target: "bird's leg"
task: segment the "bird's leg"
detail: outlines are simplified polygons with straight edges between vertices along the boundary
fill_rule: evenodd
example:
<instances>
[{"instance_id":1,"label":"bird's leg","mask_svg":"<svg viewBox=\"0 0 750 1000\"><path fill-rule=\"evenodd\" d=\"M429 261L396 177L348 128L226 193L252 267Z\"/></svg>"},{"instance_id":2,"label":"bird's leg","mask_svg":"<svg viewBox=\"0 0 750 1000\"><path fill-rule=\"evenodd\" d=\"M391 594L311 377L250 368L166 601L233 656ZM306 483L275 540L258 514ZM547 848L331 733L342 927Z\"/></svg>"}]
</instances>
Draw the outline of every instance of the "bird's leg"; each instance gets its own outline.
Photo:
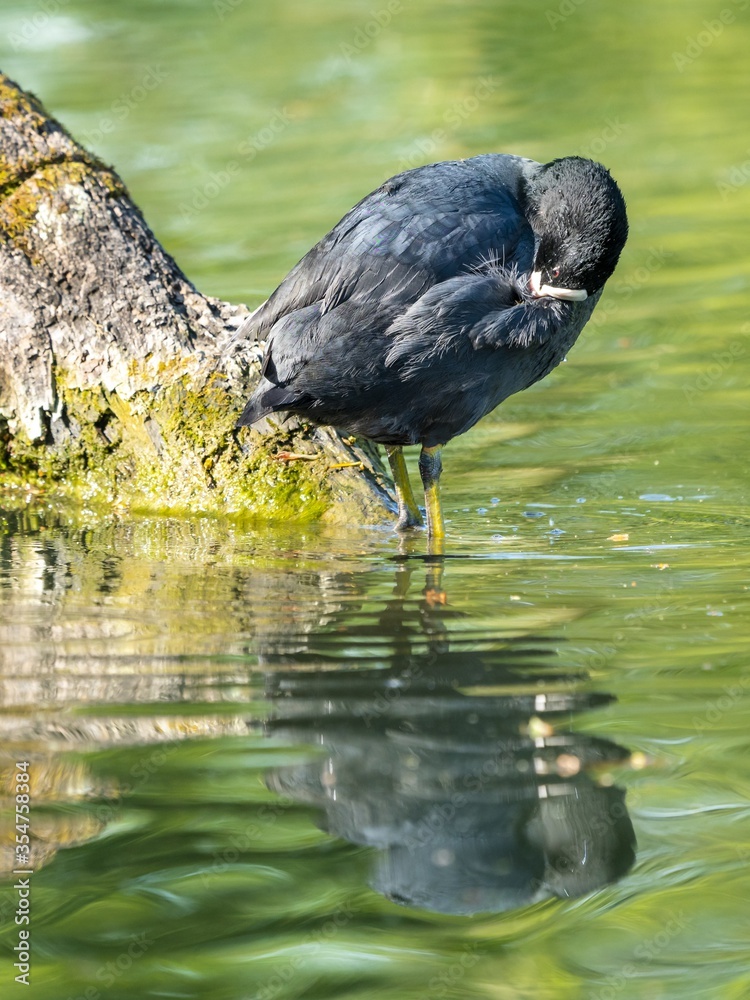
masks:
<instances>
[{"instance_id":1,"label":"bird's leg","mask_svg":"<svg viewBox=\"0 0 750 1000\"><path fill-rule=\"evenodd\" d=\"M401 446L387 446L386 451L394 482L399 514L395 529L400 531L423 525L422 517L416 502L409 479Z\"/></svg>"},{"instance_id":2,"label":"bird's leg","mask_svg":"<svg viewBox=\"0 0 750 1000\"><path fill-rule=\"evenodd\" d=\"M443 539L445 532L439 490L439 480L442 469L441 452L441 446L428 447L424 446L421 452L419 462L419 468L424 488L428 538Z\"/></svg>"}]
</instances>

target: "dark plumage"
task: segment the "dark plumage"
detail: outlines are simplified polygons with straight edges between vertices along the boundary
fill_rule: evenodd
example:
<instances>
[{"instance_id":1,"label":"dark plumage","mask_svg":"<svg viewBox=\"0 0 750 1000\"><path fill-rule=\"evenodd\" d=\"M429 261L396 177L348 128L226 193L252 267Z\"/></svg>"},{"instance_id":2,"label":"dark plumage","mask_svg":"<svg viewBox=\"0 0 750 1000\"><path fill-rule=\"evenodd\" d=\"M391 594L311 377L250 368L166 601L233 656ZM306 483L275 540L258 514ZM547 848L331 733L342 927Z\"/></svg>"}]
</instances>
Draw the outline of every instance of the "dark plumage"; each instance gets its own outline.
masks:
<instances>
[{"instance_id":1,"label":"dark plumage","mask_svg":"<svg viewBox=\"0 0 750 1000\"><path fill-rule=\"evenodd\" d=\"M603 286L614 269L628 233L625 205L618 187L602 165L574 156L543 164L511 155L486 154L466 160L436 163L396 175L361 201L295 266L268 300L252 315L242 331L268 341L261 378L239 421L245 426L272 412L284 410L361 435L386 445L396 481L400 529L422 522L405 473L401 445L422 444L420 466L427 496L428 532L443 535L437 490L441 445L469 428L508 396L543 378L564 358L592 313Z\"/></svg>"}]
</instances>

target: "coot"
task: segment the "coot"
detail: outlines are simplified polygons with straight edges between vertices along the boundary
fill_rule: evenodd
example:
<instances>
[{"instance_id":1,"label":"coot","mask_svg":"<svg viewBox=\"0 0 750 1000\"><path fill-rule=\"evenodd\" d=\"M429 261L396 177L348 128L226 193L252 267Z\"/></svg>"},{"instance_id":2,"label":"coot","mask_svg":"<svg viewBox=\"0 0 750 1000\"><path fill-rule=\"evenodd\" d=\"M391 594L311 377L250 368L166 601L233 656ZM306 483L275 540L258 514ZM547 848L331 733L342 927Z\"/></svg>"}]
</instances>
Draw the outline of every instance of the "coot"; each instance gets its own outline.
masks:
<instances>
[{"instance_id":1,"label":"coot","mask_svg":"<svg viewBox=\"0 0 750 1000\"><path fill-rule=\"evenodd\" d=\"M615 181L602 165L574 155L543 164L513 155L485 154L464 160L441 162L398 173L362 200L294 267L267 301L248 319L242 332L267 341L261 378L238 423L247 426L271 412L286 411L372 439L385 445L395 482L399 531L423 523L409 481L402 452L403 445L422 444L419 466L424 487L428 535L444 536L439 490L442 445L466 431L507 397L545 377L566 355L587 322L625 244L628 229L625 202Z\"/></svg>"}]
</instances>

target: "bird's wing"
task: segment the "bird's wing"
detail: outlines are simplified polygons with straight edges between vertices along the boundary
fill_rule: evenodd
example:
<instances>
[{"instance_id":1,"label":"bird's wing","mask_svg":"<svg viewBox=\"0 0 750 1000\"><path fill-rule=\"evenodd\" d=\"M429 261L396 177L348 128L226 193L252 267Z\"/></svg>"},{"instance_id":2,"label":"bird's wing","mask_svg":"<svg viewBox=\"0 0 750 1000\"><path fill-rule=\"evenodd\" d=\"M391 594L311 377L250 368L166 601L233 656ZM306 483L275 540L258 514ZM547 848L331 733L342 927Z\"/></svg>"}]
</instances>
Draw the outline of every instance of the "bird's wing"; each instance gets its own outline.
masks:
<instances>
[{"instance_id":1,"label":"bird's wing","mask_svg":"<svg viewBox=\"0 0 750 1000\"><path fill-rule=\"evenodd\" d=\"M319 302L322 315L349 299L372 303L381 317L384 328L435 283L488 264L518 262L519 253L529 267L534 238L518 202L523 161L512 156L488 155L466 160L433 164L395 176L361 201L295 266L265 304L250 318L243 333L253 332L261 338L284 316Z\"/></svg>"},{"instance_id":2,"label":"bird's wing","mask_svg":"<svg viewBox=\"0 0 750 1000\"><path fill-rule=\"evenodd\" d=\"M467 274L436 284L390 326L387 332L392 342L385 361L388 366L398 366L405 378L419 371L428 360L433 362L447 353L506 347L521 348L545 344L554 336L563 332L569 322L572 304L551 298L532 299L528 293L525 279L514 269L497 268L484 274Z\"/></svg>"}]
</instances>

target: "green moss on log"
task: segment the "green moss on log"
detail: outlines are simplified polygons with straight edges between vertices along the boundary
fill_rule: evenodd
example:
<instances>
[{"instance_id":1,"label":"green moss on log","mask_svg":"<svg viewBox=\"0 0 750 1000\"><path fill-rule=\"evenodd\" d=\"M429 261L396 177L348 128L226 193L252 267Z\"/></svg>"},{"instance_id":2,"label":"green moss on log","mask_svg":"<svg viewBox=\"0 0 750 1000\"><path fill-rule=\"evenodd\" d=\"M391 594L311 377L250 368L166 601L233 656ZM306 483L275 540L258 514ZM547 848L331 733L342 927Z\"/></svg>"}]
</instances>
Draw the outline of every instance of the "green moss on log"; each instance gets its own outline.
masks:
<instances>
[{"instance_id":1,"label":"green moss on log","mask_svg":"<svg viewBox=\"0 0 750 1000\"><path fill-rule=\"evenodd\" d=\"M36 119L39 126L50 120L40 101L32 93L21 90L6 77L0 73L0 116L7 118L12 118L23 115Z\"/></svg>"},{"instance_id":2,"label":"green moss on log","mask_svg":"<svg viewBox=\"0 0 750 1000\"><path fill-rule=\"evenodd\" d=\"M0 239L9 239L34 262L34 256L25 237L26 232L34 225L41 205L47 199L52 202L52 195L57 193L66 185L80 185L88 178L99 182L105 187L109 195L115 197L127 195L126 189L113 172L105 169L92 173L92 165L84 160L69 159L40 166L29 176L17 183L7 182L4 187L0 181ZM66 204L57 200L57 211Z\"/></svg>"},{"instance_id":3,"label":"green moss on log","mask_svg":"<svg viewBox=\"0 0 750 1000\"><path fill-rule=\"evenodd\" d=\"M310 521L329 516L340 503L334 495L331 477L341 473L328 470L328 458L283 465L273 457L280 450L296 450L299 431L279 431L271 436L234 428L239 408L225 379L214 375L203 388L187 387L187 378L158 393L139 393L128 401L104 391L58 388L67 417L68 431L55 442L31 442L20 432L10 442L5 464L14 475L7 480L49 486L57 493L76 501L161 513L222 513L285 520Z\"/></svg>"},{"instance_id":4,"label":"green moss on log","mask_svg":"<svg viewBox=\"0 0 750 1000\"><path fill-rule=\"evenodd\" d=\"M11 240L32 259L30 248L24 235L36 220L40 206L47 196L57 192L66 185L79 185L87 181L100 184L111 197L127 197L127 189L115 172L97 157L76 144L62 126L48 115L36 97L21 90L0 73L0 116L7 119L25 119L24 128L45 135L56 129L65 139L60 148L45 155L32 150L11 161L0 153L0 239Z\"/></svg>"}]
</instances>

